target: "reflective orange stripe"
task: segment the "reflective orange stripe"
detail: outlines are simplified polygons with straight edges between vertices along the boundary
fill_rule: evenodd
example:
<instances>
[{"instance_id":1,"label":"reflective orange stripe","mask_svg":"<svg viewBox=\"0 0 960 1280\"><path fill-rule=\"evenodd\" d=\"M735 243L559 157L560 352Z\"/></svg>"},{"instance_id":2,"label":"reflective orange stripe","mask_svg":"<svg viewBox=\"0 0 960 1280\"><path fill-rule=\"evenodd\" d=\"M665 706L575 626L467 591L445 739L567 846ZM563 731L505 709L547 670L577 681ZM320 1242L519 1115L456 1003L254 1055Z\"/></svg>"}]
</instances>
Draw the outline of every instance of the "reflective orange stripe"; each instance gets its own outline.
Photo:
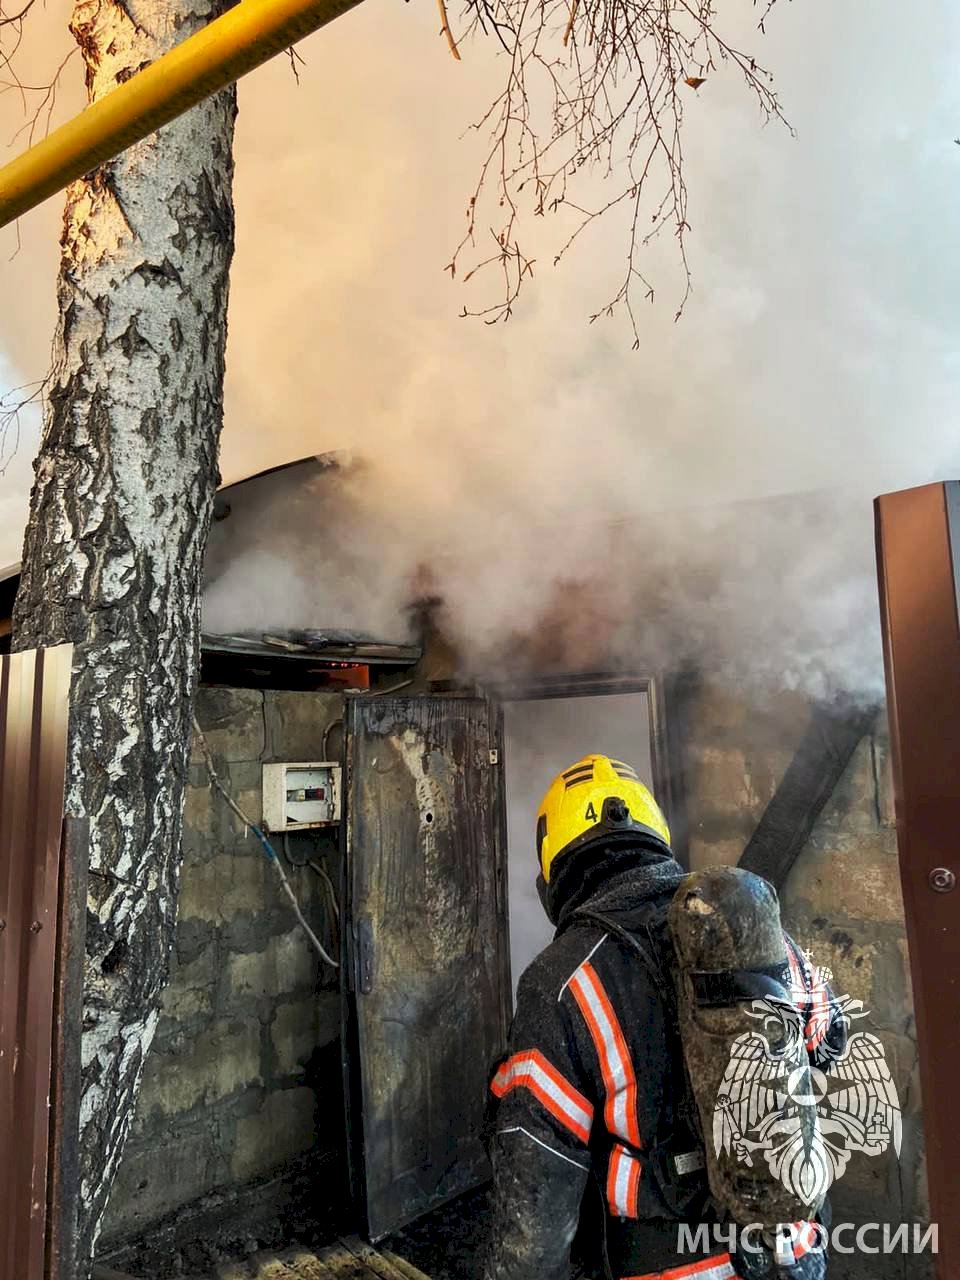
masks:
<instances>
[{"instance_id":1,"label":"reflective orange stripe","mask_svg":"<svg viewBox=\"0 0 960 1280\"><path fill-rule=\"evenodd\" d=\"M630 1218L638 1218L638 1196L641 1171L640 1162L618 1143L611 1151L608 1170L607 1185L607 1198L609 1211L614 1216Z\"/></svg>"},{"instance_id":2,"label":"reflective orange stripe","mask_svg":"<svg viewBox=\"0 0 960 1280\"><path fill-rule=\"evenodd\" d=\"M623 1280L682 1280L686 1277L697 1277L697 1280L736 1280L736 1273L733 1267L729 1253L725 1253L693 1263L685 1264L675 1268L623 1278Z\"/></svg>"},{"instance_id":3,"label":"reflective orange stripe","mask_svg":"<svg viewBox=\"0 0 960 1280\"><path fill-rule=\"evenodd\" d=\"M637 1110L637 1085L633 1067L626 1041L612 1005L592 965L587 961L576 971L569 985L590 1032L599 1060L606 1096L604 1114L608 1131L622 1138L632 1146L639 1148L641 1143Z\"/></svg>"},{"instance_id":4,"label":"reflective orange stripe","mask_svg":"<svg viewBox=\"0 0 960 1280\"><path fill-rule=\"evenodd\" d=\"M589 1101L570 1084L539 1050L530 1050L515 1055L501 1065L491 1083L491 1090L499 1099L516 1088L527 1088L555 1118L584 1143L588 1142L593 1118L593 1108Z\"/></svg>"},{"instance_id":5,"label":"reflective orange stripe","mask_svg":"<svg viewBox=\"0 0 960 1280\"><path fill-rule=\"evenodd\" d=\"M797 1229L797 1235L793 1243L793 1249L795 1260L802 1258L816 1243L818 1236L817 1223L808 1221L799 1221L792 1224Z\"/></svg>"},{"instance_id":6,"label":"reflective orange stripe","mask_svg":"<svg viewBox=\"0 0 960 1280\"><path fill-rule=\"evenodd\" d=\"M831 1017L831 1008L829 995L822 981L816 981L806 961L784 935L793 986L792 994L796 1007L807 1014L804 1032L807 1050L812 1051L818 1047L829 1029Z\"/></svg>"},{"instance_id":7,"label":"reflective orange stripe","mask_svg":"<svg viewBox=\"0 0 960 1280\"><path fill-rule=\"evenodd\" d=\"M831 1009L830 998L825 985L821 982L817 982L813 990L811 1000L811 1012L805 1028L806 1041L808 1050L815 1050L821 1042L829 1029L831 1018Z\"/></svg>"},{"instance_id":8,"label":"reflective orange stripe","mask_svg":"<svg viewBox=\"0 0 960 1280\"><path fill-rule=\"evenodd\" d=\"M806 1008L808 1002L809 988L805 973L794 947L790 940L784 934L784 939L791 973L792 985L791 995L797 1007L802 1010Z\"/></svg>"}]
</instances>

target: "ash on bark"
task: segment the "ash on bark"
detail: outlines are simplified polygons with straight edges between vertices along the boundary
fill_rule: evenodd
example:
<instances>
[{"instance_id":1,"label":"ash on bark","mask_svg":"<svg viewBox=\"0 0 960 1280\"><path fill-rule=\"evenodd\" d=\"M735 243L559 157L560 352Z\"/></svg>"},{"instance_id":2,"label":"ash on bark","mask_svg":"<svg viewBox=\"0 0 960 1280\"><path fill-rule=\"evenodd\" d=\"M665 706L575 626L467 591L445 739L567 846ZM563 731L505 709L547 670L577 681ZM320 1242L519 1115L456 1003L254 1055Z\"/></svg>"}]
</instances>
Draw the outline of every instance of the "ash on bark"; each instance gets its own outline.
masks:
<instances>
[{"instance_id":1,"label":"ash on bark","mask_svg":"<svg viewBox=\"0 0 960 1280\"><path fill-rule=\"evenodd\" d=\"M79 1255L89 1263L133 1112L144 1060L154 1032L175 922L183 796L199 650L199 601L203 555L218 476L229 268L233 251L232 142L237 99L232 88L202 104L68 189L58 287L59 313L47 412L35 473L14 628L17 649L73 641L75 660L69 754L68 810L90 816L91 870L83 1020ZM95 100L220 13L228 0L78 0L70 25L84 58L89 96Z\"/></svg>"}]
</instances>

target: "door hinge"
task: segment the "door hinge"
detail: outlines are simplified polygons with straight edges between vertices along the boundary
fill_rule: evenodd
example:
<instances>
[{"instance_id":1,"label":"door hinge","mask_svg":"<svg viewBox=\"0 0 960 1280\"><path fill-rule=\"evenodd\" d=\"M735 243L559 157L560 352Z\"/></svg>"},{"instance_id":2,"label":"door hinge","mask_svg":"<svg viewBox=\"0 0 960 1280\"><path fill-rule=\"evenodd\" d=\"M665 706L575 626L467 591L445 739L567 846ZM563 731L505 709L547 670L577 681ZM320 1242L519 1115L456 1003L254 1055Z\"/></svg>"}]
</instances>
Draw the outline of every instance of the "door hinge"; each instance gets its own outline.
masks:
<instances>
[{"instance_id":1,"label":"door hinge","mask_svg":"<svg viewBox=\"0 0 960 1280\"><path fill-rule=\"evenodd\" d=\"M499 752L496 748L489 751L489 763L492 765L499 765Z\"/></svg>"},{"instance_id":2,"label":"door hinge","mask_svg":"<svg viewBox=\"0 0 960 1280\"><path fill-rule=\"evenodd\" d=\"M357 989L360 995L370 995L373 989L375 960L374 955L374 937L373 922L369 916L363 916L356 926L357 954Z\"/></svg>"}]
</instances>

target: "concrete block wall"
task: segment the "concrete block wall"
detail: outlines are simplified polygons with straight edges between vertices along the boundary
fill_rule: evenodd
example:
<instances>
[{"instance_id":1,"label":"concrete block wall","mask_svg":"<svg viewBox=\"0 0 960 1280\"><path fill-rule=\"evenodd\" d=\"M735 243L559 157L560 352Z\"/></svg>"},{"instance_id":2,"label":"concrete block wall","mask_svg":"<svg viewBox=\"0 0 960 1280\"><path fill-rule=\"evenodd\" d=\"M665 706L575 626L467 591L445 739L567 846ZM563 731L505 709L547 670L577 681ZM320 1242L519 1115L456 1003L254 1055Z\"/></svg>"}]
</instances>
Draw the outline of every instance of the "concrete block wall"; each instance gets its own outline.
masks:
<instances>
[{"instance_id":1,"label":"concrete block wall","mask_svg":"<svg viewBox=\"0 0 960 1280\"><path fill-rule=\"evenodd\" d=\"M873 733L861 742L780 894L784 924L815 962L832 970L834 991L862 1000L869 1016L853 1025L881 1038L904 1112L901 1157L854 1155L844 1176L835 1183L830 1197L837 1222L925 1222L928 1215L924 1170L916 1037L901 893L886 720L881 712ZM692 867L736 862L781 779L808 724L811 710L805 699L792 695L755 705L727 689L704 684L689 706L687 799ZM900 1255L834 1257L832 1277L867 1277L871 1280L922 1274L930 1261Z\"/></svg>"},{"instance_id":2,"label":"concrete block wall","mask_svg":"<svg viewBox=\"0 0 960 1280\"><path fill-rule=\"evenodd\" d=\"M343 1108L339 1079L339 996L336 972L319 960L296 920L259 843L208 786L204 761L195 743L185 807L184 854L175 949L158 1032L146 1066L140 1100L105 1224L104 1242L133 1237L212 1192L255 1182L308 1153L339 1147ZM343 716L340 694L204 688L198 694L197 714L222 780L254 822L261 819L261 767L267 761L322 759L324 731ZM331 920L322 879L313 869L284 866L313 930L330 941ZM336 835L303 833L288 836L290 854L298 861L313 859L325 867L339 889Z\"/></svg>"}]
</instances>

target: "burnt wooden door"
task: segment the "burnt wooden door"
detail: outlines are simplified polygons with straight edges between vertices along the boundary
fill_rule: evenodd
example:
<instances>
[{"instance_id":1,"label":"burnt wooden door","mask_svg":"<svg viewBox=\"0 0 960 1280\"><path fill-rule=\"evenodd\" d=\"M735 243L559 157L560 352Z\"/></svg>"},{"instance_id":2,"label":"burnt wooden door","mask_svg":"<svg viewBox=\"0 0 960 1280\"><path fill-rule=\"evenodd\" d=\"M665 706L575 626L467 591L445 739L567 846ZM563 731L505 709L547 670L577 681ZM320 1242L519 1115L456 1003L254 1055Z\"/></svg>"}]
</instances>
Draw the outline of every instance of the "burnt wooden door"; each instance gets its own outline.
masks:
<instances>
[{"instance_id":1,"label":"burnt wooden door","mask_svg":"<svg viewBox=\"0 0 960 1280\"><path fill-rule=\"evenodd\" d=\"M347 743L344 970L351 1016L345 1039L352 1177L365 1212L368 1236L375 1241L445 1201L480 1184L490 1173L480 1138L489 1065L504 1046L510 1003L503 823L500 710L484 700L449 696L355 698L347 699Z\"/></svg>"}]
</instances>

